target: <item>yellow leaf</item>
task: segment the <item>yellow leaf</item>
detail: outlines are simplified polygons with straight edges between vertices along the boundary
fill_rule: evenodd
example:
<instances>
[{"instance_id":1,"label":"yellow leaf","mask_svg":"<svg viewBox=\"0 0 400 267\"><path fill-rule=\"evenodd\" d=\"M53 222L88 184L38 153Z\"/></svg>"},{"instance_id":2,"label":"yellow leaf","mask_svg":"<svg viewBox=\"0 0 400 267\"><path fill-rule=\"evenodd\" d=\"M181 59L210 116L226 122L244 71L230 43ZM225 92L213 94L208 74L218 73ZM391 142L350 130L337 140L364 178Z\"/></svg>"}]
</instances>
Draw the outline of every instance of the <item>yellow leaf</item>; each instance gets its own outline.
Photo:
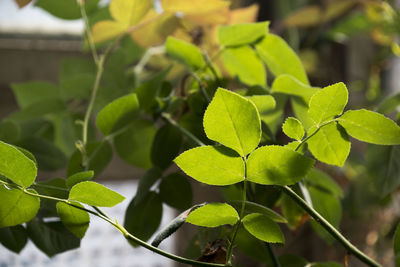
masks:
<instances>
[{"instance_id":1,"label":"yellow leaf","mask_svg":"<svg viewBox=\"0 0 400 267\"><path fill-rule=\"evenodd\" d=\"M334 1L330 2L323 15L323 21L326 22L336 18L342 15L347 11L357 4L357 2L353 0L344 0L340 1Z\"/></svg>"},{"instance_id":2,"label":"yellow leaf","mask_svg":"<svg viewBox=\"0 0 400 267\"><path fill-rule=\"evenodd\" d=\"M31 0L15 0L15 1L17 4L19 8L21 8L27 5L31 2L33 1Z\"/></svg>"},{"instance_id":3,"label":"yellow leaf","mask_svg":"<svg viewBox=\"0 0 400 267\"><path fill-rule=\"evenodd\" d=\"M112 16L115 20L128 26L134 25L140 21L149 11L153 5L153 0L113 0L110 5L109 9Z\"/></svg>"},{"instance_id":4,"label":"yellow leaf","mask_svg":"<svg viewBox=\"0 0 400 267\"><path fill-rule=\"evenodd\" d=\"M254 22L257 20L258 12L260 7L256 4L254 4L244 8L240 8L232 10L230 15L229 24L249 23Z\"/></svg>"},{"instance_id":5,"label":"yellow leaf","mask_svg":"<svg viewBox=\"0 0 400 267\"><path fill-rule=\"evenodd\" d=\"M184 0L162 0L162 7L164 11L169 12L181 12L185 14L196 14L207 13L219 10L230 5L230 1L220 0L190 0L192 1Z\"/></svg>"},{"instance_id":6,"label":"yellow leaf","mask_svg":"<svg viewBox=\"0 0 400 267\"><path fill-rule=\"evenodd\" d=\"M128 26L119 22L107 20L105 21L101 21L97 23L92 27L91 32L93 39L93 41L97 43L99 42L103 42L111 39L121 34L126 31Z\"/></svg>"},{"instance_id":7,"label":"yellow leaf","mask_svg":"<svg viewBox=\"0 0 400 267\"><path fill-rule=\"evenodd\" d=\"M230 12L229 7L225 6L223 8L205 13L199 14L200 13L188 14L182 18L184 18L198 25L207 26L207 25L220 24L226 24L228 21Z\"/></svg>"},{"instance_id":8,"label":"yellow leaf","mask_svg":"<svg viewBox=\"0 0 400 267\"><path fill-rule=\"evenodd\" d=\"M134 39L139 45L147 47L150 46L159 45L163 43L168 35L170 35L176 30L179 25L179 19L173 14L166 13L160 14L154 10L150 10L146 15L137 25L143 25L143 26L134 30L131 34L132 39Z\"/></svg>"}]
</instances>

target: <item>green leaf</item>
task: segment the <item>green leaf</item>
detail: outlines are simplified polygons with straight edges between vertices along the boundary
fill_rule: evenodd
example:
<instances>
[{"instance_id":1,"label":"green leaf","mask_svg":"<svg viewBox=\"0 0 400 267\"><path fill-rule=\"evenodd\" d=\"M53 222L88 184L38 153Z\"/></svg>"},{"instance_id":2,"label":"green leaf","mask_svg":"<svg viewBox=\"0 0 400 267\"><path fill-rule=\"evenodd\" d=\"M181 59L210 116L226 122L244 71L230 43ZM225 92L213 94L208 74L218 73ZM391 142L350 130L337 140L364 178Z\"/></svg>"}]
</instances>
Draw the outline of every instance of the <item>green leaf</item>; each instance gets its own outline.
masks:
<instances>
[{"instance_id":1,"label":"green leaf","mask_svg":"<svg viewBox=\"0 0 400 267\"><path fill-rule=\"evenodd\" d=\"M399 105L400 107L400 93L397 93L387 98L381 103L380 103L378 107L377 112L384 114L387 114L393 112Z\"/></svg>"},{"instance_id":2,"label":"green leaf","mask_svg":"<svg viewBox=\"0 0 400 267\"><path fill-rule=\"evenodd\" d=\"M168 124L160 128L155 135L151 150L151 160L153 165L157 166L162 169L168 168L173 161L173 160L179 153L181 145L183 140L182 135L179 129L172 125Z\"/></svg>"},{"instance_id":3,"label":"green leaf","mask_svg":"<svg viewBox=\"0 0 400 267\"><path fill-rule=\"evenodd\" d=\"M46 115L59 113L65 111L66 107L64 102L58 98L47 98L36 102L31 105L10 115L9 118L18 122L23 123L31 120L43 118Z\"/></svg>"},{"instance_id":4,"label":"green leaf","mask_svg":"<svg viewBox=\"0 0 400 267\"><path fill-rule=\"evenodd\" d=\"M149 121L141 119L139 119L131 123L133 124L127 130L120 134L115 137L114 142L115 147L118 154L123 160L130 164L144 169L148 169L152 166L151 159L151 150L154 137L156 134L156 130L153 123Z\"/></svg>"},{"instance_id":5,"label":"green leaf","mask_svg":"<svg viewBox=\"0 0 400 267\"><path fill-rule=\"evenodd\" d=\"M199 48L192 44L182 40L169 36L166 41L165 46L167 54L179 61L183 63L194 70L202 68L205 64L204 58L202 53Z\"/></svg>"},{"instance_id":6,"label":"green leaf","mask_svg":"<svg viewBox=\"0 0 400 267\"><path fill-rule=\"evenodd\" d=\"M149 193L151 188L162 175L162 171L157 167L153 167L145 172L143 176L140 178L138 186L135 197L133 201L135 201L135 205L142 201L143 198Z\"/></svg>"},{"instance_id":7,"label":"green leaf","mask_svg":"<svg viewBox=\"0 0 400 267\"><path fill-rule=\"evenodd\" d=\"M96 120L96 124L100 131L106 136L116 131L125 126L134 119L139 110L139 103L136 94L130 94L119 98L113 101L103 108L99 113Z\"/></svg>"},{"instance_id":8,"label":"green leaf","mask_svg":"<svg viewBox=\"0 0 400 267\"><path fill-rule=\"evenodd\" d=\"M0 140L5 142L8 143L16 143L18 140L20 136L20 129L19 125L15 122L11 120L5 120L0 123Z\"/></svg>"},{"instance_id":9,"label":"green leaf","mask_svg":"<svg viewBox=\"0 0 400 267\"><path fill-rule=\"evenodd\" d=\"M73 207L63 202L58 202L56 206L57 208L57 212L61 220L65 227L69 230L76 236L81 239L83 238L89 226L90 218L88 212L85 211L78 208ZM83 208L81 204L76 202L72 202L73 205Z\"/></svg>"},{"instance_id":10,"label":"green leaf","mask_svg":"<svg viewBox=\"0 0 400 267\"><path fill-rule=\"evenodd\" d=\"M80 8L76 0L63 0L62 2L58 3L51 0L38 0L35 5L45 10L51 14L59 18L63 19L72 20L81 18ZM85 2L85 8L88 13L95 9L97 5L100 0L89 0Z\"/></svg>"},{"instance_id":11,"label":"green leaf","mask_svg":"<svg viewBox=\"0 0 400 267\"><path fill-rule=\"evenodd\" d=\"M245 156L256 148L260 142L261 134L261 127L260 118L255 105L249 100L237 94L219 87L214 96L205 113L203 123L207 137L237 151L241 156Z\"/></svg>"},{"instance_id":12,"label":"green leaf","mask_svg":"<svg viewBox=\"0 0 400 267\"><path fill-rule=\"evenodd\" d=\"M63 225L60 221L52 222L41 222L36 219L28 223L27 230L29 237L38 248L42 251L48 256L51 257L59 253L60 253L80 247L80 239L75 236L68 230Z\"/></svg>"},{"instance_id":13,"label":"green leaf","mask_svg":"<svg viewBox=\"0 0 400 267\"><path fill-rule=\"evenodd\" d=\"M0 242L3 246L12 251L16 253L20 253L21 251L25 246L27 242L27 235L26 230L23 226L19 225L15 225L17 226L0 228Z\"/></svg>"},{"instance_id":14,"label":"green leaf","mask_svg":"<svg viewBox=\"0 0 400 267\"><path fill-rule=\"evenodd\" d=\"M302 267L307 266L308 262L303 258L298 255L292 254L285 254L280 256L279 257L279 261L281 265L281 267Z\"/></svg>"},{"instance_id":15,"label":"green leaf","mask_svg":"<svg viewBox=\"0 0 400 267\"><path fill-rule=\"evenodd\" d=\"M308 112L311 119L313 120L314 124L319 125L323 122L333 119L337 115L341 115L347 103L348 99L348 92L345 84L341 83L336 83L336 84L326 87L320 90L313 95L310 100L309 105L309 110Z\"/></svg>"},{"instance_id":16,"label":"green leaf","mask_svg":"<svg viewBox=\"0 0 400 267\"><path fill-rule=\"evenodd\" d=\"M60 84L60 94L64 100L81 99L86 99L90 97L91 90L92 90L96 75L96 66L93 61L88 58L73 58L69 57L62 60L60 70L59 76ZM101 94L97 96L101 97Z\"/></svg>"},{"instance_id":17,"label":"green leaf","mask_svg":"<svg viewBox=\"0 0 400 267\"><path fill-rule=\"evenodd\" d=\"M269 21L265 22L252 23L234 24L236 25L219 26L218 31L218 38L219 44L226 47L229 46L238 46L247 44L251 44L263 37L268 33Z\"/></svg>"},{"instance_id":18,"label":"green leaf","mask_svg":"<svg viewBox=\"0 0 400 267\"><path fill-rule=\"evenodd\" d=\"M14 226L23 223L27 222L34 218L37 213L39 209L40 203L40 199L37 197L29 195L18 189L7 189L4 185L0 185L0 197L2 201L0 203L0 228L10 226ZM30 193L37 194L35 190L31 189L27 189Z\"/></svg>"},{"instance_id":19,"label":"green leaf","mask_svg":"<svg viewBox=\"0 0 400 267\"><path fill-rule=\"evenodd\" d=\"M257 51L260 57L266 64L272 73L276 76L283 74L287 74L291 75L297 79L302 83L309 84L309 82L303 66L299 58L296 54L284 40L280 37L276 35L272 34L267 34L262 40L255 45Z\"/></svg>"},{"instance_id":20,"label":"green leaf","mask_svg":"<svg viewBox=\"0 0 400 267\"><path fill-rule=\"evenodd\" d=\"M343 198L343 192L341 188L330 176L323 172L319 170L314 168L307 175L305 179L305 181L311 186L317 188L321 190L324 190L338 197Z\"/></svg>"},{"instance_id":21,"label":"green leaf","mask_svg":"<svg viewBox=\"0 0 400 267\"><path fill-rule=\"evenodd\" d=\"M250 101L254 103L260 116L261 120L263 120L264 116L268 116L276 107L276 102L274 97L270 95L252 95L254 96L249 96L247 97Z\"/></svg>"},{"instance_id":22,"label":"green leaf","mask_svg":"<svg viewBox=\"0 0 400 267\"><path fill-rule=\"evenodd\" d=\"M285 223L287 223L287 220L282 216L278 213L273 210L258 203L253 202L249 201L245 201L245 213L248 214L255 213L259 213L264 215L268 217L272 220L276 222ZM232 201L230 204L238 211L241 209L242 201L236 200L238 201Z\"/></svg>"},{"instance_id":23,"label":"green leaf","mask_svg":"<svg viewBox=\"0 0 400 267\"><path fill-rule=\"evenodd\" d=\"M394 250L395 262L395 266L398 267L400 266L400 223L399 223L396 228L394 236L394 247L393 245Z\"/></svg>"},{"instance_id":24,"label":"green leaf","mask_svg":"<svg viewBox=\"0 0 400 267\"><path fill-rule=\"evenodd\" d=\"M254 151L248 158L247 163L247 179L250 181L261 184L270 185L288 185L296 183L304 177L312 167L315 161L298 153L288 148L277 146L263 146Z\"/></svg>"},{"instance_id":25,"label":"green leaf","mask_svg":"<svg viewBox=\"0 0 400 267\"><path fill-rule=\"evenodd\" d=\"M300 120L305 129L307 130L314 125L313 121L310 117L308 111L309 109L308 105L302 98L298 97L291 97L290 101L292 106L293 111L296 118Z\"/></svg>"},{"instance_id":26,"label":"green leaf","mask_svg":"<svg viewBox=\"0 0 400 267\"><path fill-rule=\"evenodd\" d=\"M314 157L320 161L328 164L335 165L340 167L343 166L348 156L350 151L351 145L349 138L345 130L339 124L331 123L324 126L320 127L318 131L310 138L307 140L308 148L314 156ZM316 131L316 127L310 127L308 136L310 136Z\"/></svg>"},{"instance_id":27,"label":"green leaf","mask_svg":"<svg viewBox=\"0 0 400 267\"><path fill-rule=\"evenodd\" d=\"M151 114L153 106L156 104L156 97L158 94L161 88L162 83L165 79L166 76L171 68L169 67L158 73L138 87L134 89L134 93L136 93L138 99L140 104L140 109L146 112Z\"/></svg>"},{"instance_id":28,"label":"green leaf","mask_svg":"<svg viewBox=\"0 0 400 267\"><path fill-rule=\"evenodd\" d=\"M235 152L224 147L218 146L202 146L204 147L199 147L186 151L177 157L174 161L186 174L200 182L212 185L228 185L237 183L244 180L245 172L245 166L241 157L237 156Z\"/></svg>"},{"instance_id":29,"label":"green leaf","mask_svg":"<svg viewBox=\"0 0 400 267\"><path fill-rule=\"evenodd\" d=\"M14 93L18 106L22 109L26 108L31 105L40 101L45 98L58 98L60 94L58 88L55 84L47 82L30 82L26 83L14 83L10 85Z\"/></svg>"},{"instance_id":30,"label":"green leaf","mask_svg":"<svg viewBox=\"0 0 400 267\"><path fill-rule=\"evenodd\" d=\"M112 149L110 145L107 141L102 142L96 142L87 144L86 151L89 161L87 168L94 171L96 177L100 175L100 174L108 165L112 158ZM68 163L67 170L67 175L70 176L78 172L84 171L84 168L82 166L82 155L80 151L76 150L71 157Z\"/></svg>"},{"instance_id":31,"label":"green leaf","mask_svg":"<svg viewBox=\"0 0 400 267\"><path fill-rule=\"evenodd\" d=\"M24 140L20 144L23 148L29 151L34 154L37 161L37 164L40 170L54 171L61 169L65 167L67 163L67 159L63 152L56 146L52 143L43 138L37 137L32 137Z\"/></svg>"},{"instance_id":32,"label":"green leaf","mask_svg":"<svg viewBox=\"0 0 400 267\"><path fill-rule=\"evenodd\" d=\"M304 137L305 132L303 126L300 121L293 117L288 117L290 118L287 118L282 127L283 132L289 137L299 141Z\"/></svg>"},{"instance_id":33,"label":"green leaf","mask_svg":"<svg viewBox=\"0 0 400 267\"><path fill-rule=\"evenodd\" d=\"M231 206L225 203L211 203L203 206L191 212L187 217L186 222L199 226L208 227L216 227L227 224L233 225L239 220L239 216L236 210Z\"/></svg>"},{"instance_id":34,"label":"green leaf","mask_svg":"<svg viewBox=\"0 0 400 267\"><path fill-rule=\"evenodd\" d=\"M90 205L94 206L107 207L112 207L122 202L125 198L116 192L111 190L100 184L93 182L89 181L85 181L77 184L73 186L70 192L69 196L69 200L74 200Z\"/></svg>"},{"instance_id":35,"label":"green leaf","mask_svg":"<svg viewBox=\"0 0 400 267\"><path fill-rule=\"evenodd\" d=\"M248 232L255 237L263 241L270 243L284 243L285 240L283 234L280 229L278 225L267 216L259 213L255 213L245 216L242 220L243 225Z\"/></svg>"},{"instance_id":36,"label":"green leaf","mask_svg":"<svg viewBox=\"0 0 400 267\"><path fill-rule=\"evenodd\" d=\"M310 267L342 267L344 266L340 264L335 262L325 262L321 263L314 263L310 264Z\"/></svg>"},{"instance_id":37,"label":"green leaf","mask_svg":"<svg viewBox=\"0 0 400 267\"><path fill-rule=\"evenodd\" d=\"M300 81L294 77L290 75L286 74L282 74L277 77L274 81L272 85L272 93L277 93L286 94L288 95L300 97L305 100L306 103L309 103L310 99L314 94L320 90L320 88L316 87L312 87L309 85Z\"/></svg>"},{"instance_id":38,"label":"green leaf","mask_svg":"<svg viewBox=\"0 0 400 267\"><path fill-rule=\"evenodd\" d=\"M15 147L0 141L0 155L2 155L2 159L0 162L0 174L3 175L15 183L24 187L29 187L34 181L36 177L37 173L37 169L36 164Z\"/></svg>"},{"instance_id":39,"label":"green leaf","mask_svg":"<svg viewBox=\"0 0 400 267\"><path fill-rule=\"evenodd\" d=\"M351 110L344 113L341 117L337 119L339 122L345 129L349 135L361 141L381 145L395 145L400 144L400 127L393 121L381 114L367 110L363 109L359 110Z\"/></svg>"},{"instance_id":40,"label":"green leaf","mask_svg":"<svg viewBox=\"0 0 400 267\"><path fill-rule=\"evenodd\" d=\"M286 194L282 194L280 201L281 206L283 215L284 215L288 222L288 226L291 230L295 230L296 229L300 226L306 221L305 218L308 218L308 214L295 202L288 196Z\"/></svg>"},{"instance_id":41,"label":"green leaf","mask_svg":"<svg viewBox=\"0 0 400 267\"><path fill-rule=\"evenodd\" d=\"M162 214L162 203L159 195L154 192L149 192L142 200L137 202L134 198L129 205L126 211L125 217L124 226L130 233L136 236L142 240L147 241L155 232L158 228L161 222ZM131 243L134 247L139 245L135 243Z\"/></svg>"},{"instance_id":42,"label":"green leaf","mask_svg":"<svg viewBox=\"0 0 400 267\"><path fill-rule=\"evenodd\" d=\"M266 72L263 64L253 49L249 46L239 46L241 47L227 48L222 51L220 57L222 61L224 66L230 75L235 77L236 75L240 81L249 86L256 85L266 86Z\"/></svg>"},{"instance_id":43,"label":"green leaf","mask_svg":"<svg viewBox=\"0 0 400 267\"><path fill-rule=\"evenodd\" d=\"M366 164L367 172L368 176L372 178L372 182L375 189L381 197L385 197L389 194L395 191L400 185L400 146L386 146L370 145L367 147L366 158Z\"/></svg>"},{"instance_id":44,"label":"green leaf","mask_svg":"<svg viewBox=\"0 0 400 267\"><path fill-rule=\"evenodd\" d=\"M159 188L160 192L159 193L162 200L164 202L170 206L175 208L179 210L184 210L190 208L192 205L192 201L193 197L192 190L190 183L186 177L178 173L173 173L163 178L160 184Z\"/></svg>"},{"instance_id":45,"label":"green leaf","mask_svg":"<svg viewBox=\"0 0 400 267\"><path fill-rule=\"evenodd\" d=\"M239 227L237 234L235 243L240 251L246 255L258 261L263 263L271 261L270 260L270 258L269 253L267 248L263 242L256 238L247 231L243 227Z\"/></svg>"},{"instance_id":46,"label":"green leaf","mask_svg":"<svg viewBox=\"0 0 400 267\"><path fill-rule=\"evenodd\" d=\"M65 182L67 187L70 188L71 188L76 184L80 183L81 182L91 180L94 176L94 171L82 171L84 172L79 172L72 175L67 178Z\"/></svg>"}]
</instances>

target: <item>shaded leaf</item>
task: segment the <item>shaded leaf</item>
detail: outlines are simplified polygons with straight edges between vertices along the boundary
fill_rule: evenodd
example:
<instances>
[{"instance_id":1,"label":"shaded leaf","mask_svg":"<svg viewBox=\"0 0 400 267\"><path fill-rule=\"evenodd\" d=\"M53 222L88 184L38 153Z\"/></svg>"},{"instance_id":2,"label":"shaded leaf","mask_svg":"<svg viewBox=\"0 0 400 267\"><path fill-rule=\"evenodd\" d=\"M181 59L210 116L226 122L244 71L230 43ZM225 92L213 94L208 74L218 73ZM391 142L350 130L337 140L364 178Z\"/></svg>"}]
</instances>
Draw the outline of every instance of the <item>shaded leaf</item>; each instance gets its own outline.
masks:
<instances>
[{"instance_id":1,"label":"shaded leaf","mask_svg":"<svg viewBox=\"0 0 400 267\"><path fill-rule=\"evenodd\" d=\"M294 77L290 75L286 74L282 74L277 77L274 81L272 85L272 92L275 93L288 94L286 95L296 96L300 97L305 100L306 103L308 103L312 95L314 95L320 88L316 87L312 87L309 85L300 81Z\"/></svg>"},{"instance_id":2,"label":"shaded leaf","mask_svg":"<svg viewBox=\"0 0 400 267\"><path fill-rule=\"evenodd\" d=\"M67 187L70 188L71 188L76 184L80 183L81 182L91 180L94 176L94 171L82 171L84 172L79 172L72 175L67 178L65 182Z\"/></svg>"},{"instance_id":3,"label":"shaded leaf","mask_svg":"<svg viewBox=\"0 0 400 267\"><path fill-rule=\"evenodd\" d=\"M330 176L320 170L313 168L307 175L305 179L306 182L310 184L310 185L319 189L325 190L330 193L334 195L342 198L344 195L342 190L340 187Z\"/></svg>"},{"instance_id":4,"label":"shaded leaf","mask_svg":"<svg viewBox=\"0 0 400 267\"><path fill-rule=\"evenodd\" d=\"M37 0L35 5L45 10L54 16L63 19L72 20L81 18L81 14L79 6L77 0L64 0L60 2L51 0ZM87 13L88 13L95 9L100 0L86 0L85 3L85 8Z\"/></svg>"},{"instance_id":5,"label":"shaded leaf","mask_svg":"<svg viewBox=\"0 0 400 267\"><path fill-rule=\"evenodd\" d=\"M259 213L255 213L245 216L242 220L243 225L248 232L257 238L263 241L270 243L284 243L285 240L283 234L280 229L278 225L267 216Z\"/></svg>"},{"instance_id":6,"label":"shaded leaf","mask_svg":"<svg viewBox=\"0 0 400 267\"><path fill-rule=\"evenodd\" d=\"M151 160L154 165L160 167L158 168L164 169L168 168L173 161L173 160L179 153L183 138L180 130L172 125L168 124L160 128L155 135L151 150Z\"/></svg>"},{"instance_id":7,"label":"shaded leaf","mask_svg":"<svg viewBox=\"0 0 400 267\"><path fill-rule=\"evenodd\" d=\"M149 192L140 202L136 202L134 198L129 205L126 211L125 217L124 226L130 233L136 236L142 240L147 241L155 232L158 228L161 222L162 214L162 203L159 195L153 192ZM138 244L130 243L134 246L138 246Z\"/></svg>"},{"instance_id":8,"label":"shaded leaf","mask_svg":"<svg viewBox=\"0 0 400 267\"><path fill-rule=\"evenodd\" d=\"M169 36L167 39L165 46L167 54L179 61L183 63L194 70L202 68L205 64L204 58L202 53L199 48L192 44L182 40Z\"/></svg>"},{"instance_id":9,"label":"shaded leaf","mask_svg":"<svg viewBox=\"0 0 400 267\"><path fill-rule=\"evenodd\" d=\"M245 213L248 214L255 213L259 213L264 215L268 217L272 220L276 222L283 223L287 223L287 220L282 216L280 214L269 208L257 203L249 201L245 201ZM236 200L238 201L233 201L230 203L238 212L241 208L242 201Z\"/></svg>"},{"instance_id":10,"label":"shaded leaf","mask_svg":"<svg viewBox=\"0 0 400 267\"><path fill-rule=\"evenodd\" d=\"M85 211L78 208L73 207L63 202L58 202L56 206L57 208L57 212L61 220L65 227L69 230L76 236L81 239L83 238L89 226L90 219L89 214ZM76 202L72 202L73 205L83 208L81 204Z\"/></svg>"},{"instance_id":11,"label":"shaded leaf","mask_svg":"<svg viewBox=\"0 0 400 267\"><path fill-rule=\"evenodd\" d=\"M250 181L261 184L270 185L288 185L296 183L304 177L312 167L315 161L306 157L290 149L279 146L263 146L254 151L248 158L247 163L247 179Z\"/></svg>"},{"instance_id":12,"label":"shaded leaf","mask_svg":"<svg viewBox=\"0 0 400 267\"><path fill-rule=\"evenodd\" d=\"M20 253L20 252L25 246L27 242L27 236L26 229L21 225L15 225L17 226L0 228L0 242L3 246L12 251L16 253Z\"/></svg>"},{"instance_id":13,"label":"shaded leaf","mask_svg":"<svg viewBox=\"0 0 400 267\"><path fill-rule=\"evenodd\" d=\"M142 201L143 198L149 193L151 188L155 183L162 175L162 171L157 167L153 167L145 172L143 176L140 178L139 183L134 200L133 201L137 204Z\"/></svg>"},{"instance_id":14,"label":"shaded leaf","mask_svg":"<svg viewBox=\"0 0 400 267\"><path fill-rule=\"evenodd\" d=\"M22 109L27 107L35 103L40 101L45 98L58 98L60 95L57 85L47 82L29 82L25 83L14 83L10 85L12 89L19 107Z\"/></svg>"},{"instance_id":15,"label":"shaded leaf","mask_svg":"<svg viewBox=\"0 0 400 267\"><path fill-rule=\"evenodd\" d=\"M173 173L163 178L159 186L160 194L162 201L170 206L175 208L179 210L184 210L190 208L192 205L192 201L193 197L192 190L190 183L186 177L178 173Z\"/></svg>"}]
</instances>

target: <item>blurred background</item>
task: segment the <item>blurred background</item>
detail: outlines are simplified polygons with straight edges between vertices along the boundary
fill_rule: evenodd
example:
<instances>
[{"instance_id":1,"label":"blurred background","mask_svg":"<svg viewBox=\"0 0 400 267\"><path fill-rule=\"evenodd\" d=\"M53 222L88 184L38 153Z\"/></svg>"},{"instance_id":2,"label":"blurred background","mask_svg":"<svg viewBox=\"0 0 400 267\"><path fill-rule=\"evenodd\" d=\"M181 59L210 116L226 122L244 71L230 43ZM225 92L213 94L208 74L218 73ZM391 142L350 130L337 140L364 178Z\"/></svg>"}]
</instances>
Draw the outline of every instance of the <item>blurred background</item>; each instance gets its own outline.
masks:
<instances>
[{"instance_id":1,"label":"blurred background","mask_svg":"<svg viewBox=\"0 0 400 267\"><path fill-rule=\"evenodd\" d=\"M258 21L271 20L270 31L282 36L300 56L313 86L324 86L342 81L348 86L350 94L350 107L355 108L363 107L375 110L386 97L400 93L400 49L399 45L400 23L398 12L400 1L292 0L261 0L257 1L233 0L231 5L236 8L259 4ZM31 81L46 81L57 85L62 82L60 71L65 58L90 58L90 54L84 49L82 40L83 22L79 20L64 20L56 17L31 3L21 10L13 0L0 0L0 120L18 109L10 84ZM399 193L383 196L377 190L379 179L372 180L369 174L372 167L366 164L365 153L368 147L355 141L351 158L342 170L324 165L320 167L330 173L343 189L346 195L342 201L343 213L341 229L345 236L351 237L351 241L368 254L382 262L384 266L393 266L392 237L396 223L400 217ZM107 224L94 222L82 244L83 249L67 252L50 259L32 245L25 248L20 257L0 246L0 266L68 266L72 263L82 266L175 266L172 262L138 248L133 249ZM276 248L278 254L297 253L310 260L332 260L343 262L345 252L340 245L324 240L317 236L307 223L293 231L286 229L287 245ZM114 157L111 164L101 175L101 179L112 188L126 196L133 196L136 191L137 181L145 172ZM186 226L177 237L168 239L163 247L183 254L190 237L191 226ZM212 199L221 199L219 193L194 183L194 203ZM43 171L39 174L40 180L64 175L65 169L54 171ZM174 210L165 208L163 220L163 225L177 214ZM397 160L392 177L396 184L400 178L400 164ZM112 215L123 220L123 211L128 203L112 211ZM251 262L251 257L244 256L244 266L259 266ZM349 266L364 266L351 257ZM392 118L396 120L396 109L391 111ZM105 6L109 1L100 1L100 6ZM108 262L113 258L119 261Z\"/></svg>"}]
</instances>

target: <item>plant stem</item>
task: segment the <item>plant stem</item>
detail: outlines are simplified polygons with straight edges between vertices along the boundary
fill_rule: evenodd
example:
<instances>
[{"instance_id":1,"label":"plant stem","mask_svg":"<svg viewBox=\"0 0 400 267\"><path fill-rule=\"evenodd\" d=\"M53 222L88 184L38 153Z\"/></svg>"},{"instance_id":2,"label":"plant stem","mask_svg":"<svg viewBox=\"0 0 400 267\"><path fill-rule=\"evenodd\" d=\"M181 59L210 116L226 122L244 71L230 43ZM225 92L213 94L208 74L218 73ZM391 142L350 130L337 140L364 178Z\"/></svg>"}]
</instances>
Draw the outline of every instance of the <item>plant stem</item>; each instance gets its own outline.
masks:
<instances>
[{"instance_id":1,"label":"plant stem","mask_svg":"<svg viewBox=\"0 0 400 267\"><path fill-rule=\"evenodd\" d=\"M327 121L320 125L315 126L318 128L312 133L313 134L307 136L307 137L300 141L300 142L296 148L295 147L295 151L296 151L308 140L312 137L323 127L329 124L337 121L338 120L335 119Z\"/></svg>"},{"instance_id":2,"label":"plant stem","mask_svg":"<svg viewBox=\"0 0 400 267\"><path fill-rule=\"evenodd\" d=\"M94 42L93 38L90 32L90 27L88 19L85 8L85 2L83 1L78 1L80 8L81 15L84 21L85 25L85 31L88 41L89 45L95 64L98 65L99 63L99 57L98 57Z\"/></svg>"},{"instance_id":3,"label":"plant stem","mask_svg":"<svg viewBox=\"0 0 400 267\"><path fill-rule=\"evenodd\" d=\"M199 86L201 93L202 91L203 96L208 103L210 103L211 100L204 86L203 87L203 83L196 73L190 72L189 75L194 78L197 82Z\"/></svg>"},{"instance_id":4,"label":"plant stem","mask_svg":"<svg viewBox=\"0 0 400 267\"><path fill-rule=\"evenodd\" d=\"M93 207L97 212L75 205L74 206L74 202L69 201L69 200L40 194L31 192L27 190L27 189L15 184L11 184L7 182L0 180L0 183L20 190L24 193L32 196L50 200L60 202L66 203L72 207L80 209L85 211L106 221L115 227L123 234L125 238L134 242L158 254L181 263L194 265L196 266L219 267L230 267L230 265L201 262L178 256L162 250L147 243L131 234L121 225L117 222L113 220L97 207Z\"/></svg>"},{"instance_id":5,"label":"plant stem","mask_svg":"<svg viewBox=\"0 0 400 267\"><path fill-rule=\"evenodd\" d=\"M232 260L233 248L236 237L239 229L241 225L244 213L246 200L247 184L247 180L244 180L243 184L242 199L242 203L240 213L240 220L237 222L233 231L234 233L230 243L227 251L227 255L226 264L231 265L232 265Z\"/></svg>"},{"instance_id":6,"label":"plant stem","mask_svg":"<svg viewBox=\"0 0 400 267\"><path fill-rule=\"evenodd\" d=\"M266 246L271 258L272 262L274 266L275 267L281 267L280 263L274 252L272 247L271 247L270 243L267 243L266 241L265 246Z\"/></svg>"},{"instance_id":7,"label":"plant stem","mask_svg":"<svg viewBox=\"0 0 400 267\"><path fill-rule=\"evenodd\" d=\"M345 247L349 254L353 255L363 262L369 266L376 267L383 267L378 263L370 258L352 244L333 226L322 216L320 214L307 204L308 203L298 195L288 186L282 186L283 191L291 198L302 208L312 217L339 242Z\"/></svg>"},{"instance_id":8,"label":"plant stem","mask_svg":"<svg viewBox=\"0 0 400 267\"><path fill-rule=\"evenodd\" d=\"M171 114L165 113L163 112L161 115L167 122L176 127L184 134L196 143L201 146L205 146L206 145L195 136L190 132L181 126L174 120L172 118L170 115Z\"/></svg>"}]
</instances>

